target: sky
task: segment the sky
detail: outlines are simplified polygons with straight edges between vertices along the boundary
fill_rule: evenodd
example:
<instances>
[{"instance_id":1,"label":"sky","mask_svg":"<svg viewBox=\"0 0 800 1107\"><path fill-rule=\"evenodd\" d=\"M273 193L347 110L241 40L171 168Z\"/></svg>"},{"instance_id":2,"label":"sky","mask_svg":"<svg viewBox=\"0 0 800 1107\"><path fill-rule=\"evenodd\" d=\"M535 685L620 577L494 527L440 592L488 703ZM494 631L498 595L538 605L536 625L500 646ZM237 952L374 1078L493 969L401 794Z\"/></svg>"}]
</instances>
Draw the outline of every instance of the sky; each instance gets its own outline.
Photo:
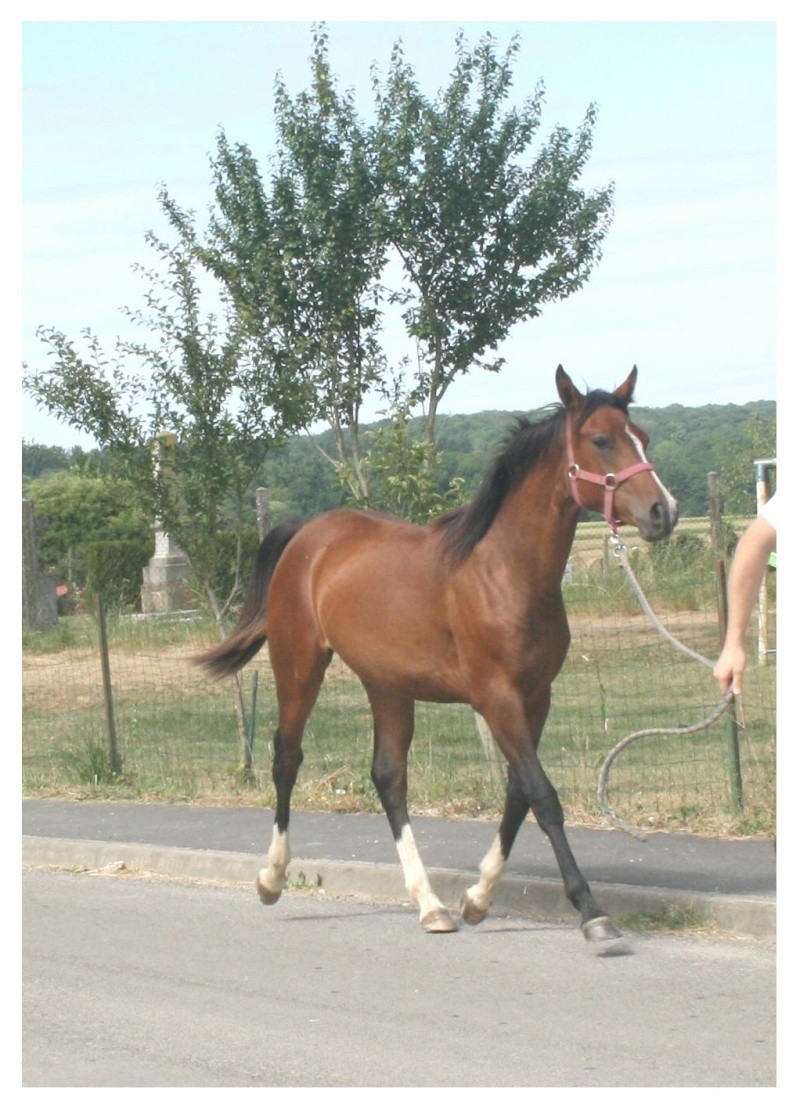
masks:
<instances>
[{"instance_id":1,"label":"sky","mask_svg":"<svg viewBox=\"0 0 800 1107\"><path fill-rule=\"evenodd\" d=\"M219 130L248 145L264 167L274 149L273 86L278 71L293 94L309 86L312 19L326 19L330 59L341 89L352 88L365 119L371 114L370 66L386 75L392 44L399 38L424 90L432 96L446 84L454 62L456 32L462 28L470 44L489 31L503 50L515 33L522 44L515 64L513 99L523 99L542 81L547 92L540 141L557 125L577 129L590 103L599 106L593 152L582 182L589 188L615 184L615 214L599 263L582 290L513 328L499 352L507 361L499 376L476 369L453 384L440 410L460 414L488 409L527 410L555 401L554 370L561 363L580 386L612 388L638 365L637 402L648 407L746 402L777 397L779 252L776 51L782 33L768 7L726 5L726 21L697 3L683 19L680 4L649 20L582 18L565 2L555 18L517 18L500 3L491 6L494 23L480 17L489 6L459 4L460 19L433 3L414 21L358 19L343 5L293 5L296 23L251 18L254 7L233 2L221 14L187 20L180 5L138 5L133 16L119 3L115 22L98 20L93 5L53 15L50 5L30 5L21 17L21 359L34 368L47 362L36 328L50 325L76 339L88 327L110 351L118 335L130 333L121 306L142 307L145 284L131 266L154 260L144 234L164 230L156 198L161 183L180 204L204 215L212 199L210 160ZM38 410L32 399L21 394L21 432L24 440L67 447L93 442ZM389 354L411 353L399 334L391 335Z\"/></svg>"}]
</instances>

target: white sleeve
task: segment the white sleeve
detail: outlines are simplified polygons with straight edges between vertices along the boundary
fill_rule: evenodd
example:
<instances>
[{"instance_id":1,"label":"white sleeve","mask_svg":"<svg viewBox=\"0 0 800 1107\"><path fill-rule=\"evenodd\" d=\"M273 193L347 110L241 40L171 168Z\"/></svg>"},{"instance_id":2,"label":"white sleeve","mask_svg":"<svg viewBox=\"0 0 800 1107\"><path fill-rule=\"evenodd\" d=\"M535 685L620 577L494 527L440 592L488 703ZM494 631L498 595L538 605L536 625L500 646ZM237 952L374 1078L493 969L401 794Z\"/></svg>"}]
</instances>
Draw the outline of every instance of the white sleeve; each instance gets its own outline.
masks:
<instances>
[{"instance_id":1,"label":"white sleeve","mask_svg":"<svg viewBox=\"0 0 800 1107\"><path fill-rule=\"evenodd\" d=\"M762 505L759 514L777 531L777 491L773 496Z\"/></svg>"}]
</instances>

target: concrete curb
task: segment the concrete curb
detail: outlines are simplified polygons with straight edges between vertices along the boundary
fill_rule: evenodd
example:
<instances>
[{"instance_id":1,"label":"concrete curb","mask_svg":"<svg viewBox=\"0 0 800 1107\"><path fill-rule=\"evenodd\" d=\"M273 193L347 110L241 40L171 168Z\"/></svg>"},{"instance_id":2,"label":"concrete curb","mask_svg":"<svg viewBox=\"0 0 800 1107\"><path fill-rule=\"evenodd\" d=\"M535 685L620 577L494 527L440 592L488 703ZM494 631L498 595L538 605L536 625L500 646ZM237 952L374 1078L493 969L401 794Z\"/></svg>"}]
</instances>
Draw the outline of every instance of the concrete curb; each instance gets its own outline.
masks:
<instances>
[{"instance_id":1,"label":"concrete curb","mask_svg":"<svg viewBox=\"0 0 800 1107\"><path fill-rule=\"evenodd\" d=\"M98 870L119 862L137 872L229 883L254 884L259 862L252 854L82 840L22 836L22 861L25 866L86 870ZM670 907L683 910L716 925L722 932L773 942L776 937L776 902L755 897L718 895L657 888L640 888L609 883L595 886L599 902L618 920L631 915L663 915ZM336 896L359 896L394 902L409 902L398 864L309 860L294 858L289 869L289 881ZM566 899L560 880L528 880L506 877L495 894L492 910L518 913L536 919L575 921L575 912ZM447 906L457 910L464 890L476 877L455 870L430 868L429 875L437 893Z\"/></svg>"}]
</instances>

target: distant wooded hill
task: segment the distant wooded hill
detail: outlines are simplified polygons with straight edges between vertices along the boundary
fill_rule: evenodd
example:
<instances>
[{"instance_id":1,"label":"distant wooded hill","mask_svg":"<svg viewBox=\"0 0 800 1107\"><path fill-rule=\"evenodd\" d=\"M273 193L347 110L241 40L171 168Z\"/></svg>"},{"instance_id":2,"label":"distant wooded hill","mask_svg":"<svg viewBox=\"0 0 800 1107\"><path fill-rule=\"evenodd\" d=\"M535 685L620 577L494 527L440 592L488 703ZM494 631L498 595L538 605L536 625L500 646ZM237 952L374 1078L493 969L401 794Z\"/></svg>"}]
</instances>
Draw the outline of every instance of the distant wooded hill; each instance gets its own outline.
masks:
<instances>
[{"instance_id":1,"label":"distant wooded hill","mask_svg":"<svg viewBox=\"0 0 800 1107\"><path fill-rule=\"evenodd\" d=\"M727 512L748 515L755 508L755 479L753 459L775 456L776 402L758 401L742 405L671 406L664 408L632 407L632 418L650 437L649 455L666 485L680 501L683 517L708 514L707 473L719 472ZM440 455L439 481L444 489L454 477L462 478L468 496L473 494L491 461L521 417L536 418L537 412L486 411L468 415L438 415L437 420L437 442ZM343 493L332 478L331 467L308 438L297 438L273 455L262 468L261 481L276 504L277 514L290 513L309 516L340 505ZM318 435L317 443L329 452L334 452L331 432ZM410 422L412 433L420 433L421 419Z\"/></svg>"},{"instance_id":2,"label":"distant wooded hill","mask_svg":"<svg viewBox=\"0 0 800 1107\"><path fill-rule=\"evenodd\" d=\"M666 485L680 501L682 516L700 516L708 513L707 473L719 472L727 513L748 515L755 509L754 459L775 456L776 402L758 401L742 405L669 406L664 408L632 407L631 414L637 424L650 436L649 455ZM308 517L342 504L345 498L330 463L322 456L318 446L333 455L332 432L324 432L315 439L300 435L273 452L260 471L257 483L269 489L274 521L290 513ZM439 415L437 420L440 466L437 477L443 489L455 478L462 478L467 496L473 495L490 462L516 424L518 416L536 418L537 412L486 411L469 415ZM102 469L102 455L25 443L22 450L23 476L31 480L47 472L84 464L91 459ZM411 434L419 434L421 419L410 423Z\"/></svg>"}]
</instances>

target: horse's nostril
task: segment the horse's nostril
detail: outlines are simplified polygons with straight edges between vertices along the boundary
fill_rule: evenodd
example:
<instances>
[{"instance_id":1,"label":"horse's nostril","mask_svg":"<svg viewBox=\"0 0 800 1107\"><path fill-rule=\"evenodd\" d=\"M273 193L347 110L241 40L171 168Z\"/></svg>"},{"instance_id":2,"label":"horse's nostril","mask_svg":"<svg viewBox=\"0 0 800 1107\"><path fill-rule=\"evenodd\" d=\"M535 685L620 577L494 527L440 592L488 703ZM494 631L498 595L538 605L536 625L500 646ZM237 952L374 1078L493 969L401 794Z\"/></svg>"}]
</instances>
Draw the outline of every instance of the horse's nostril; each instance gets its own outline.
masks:
<instances>
[{"instance_id":1,"label":"horse's nostril","mask_svg":"<svg viewBox=\"0 0 800 1107\"><path fill-rule=\"evenodd\" d=\"M665 536L670 533L674 526L676 521L670 512L669 505L661 501L657 501L651 506L650 513L650 522L655 536L660 537Z\"/></svg>"}]
</instances>

